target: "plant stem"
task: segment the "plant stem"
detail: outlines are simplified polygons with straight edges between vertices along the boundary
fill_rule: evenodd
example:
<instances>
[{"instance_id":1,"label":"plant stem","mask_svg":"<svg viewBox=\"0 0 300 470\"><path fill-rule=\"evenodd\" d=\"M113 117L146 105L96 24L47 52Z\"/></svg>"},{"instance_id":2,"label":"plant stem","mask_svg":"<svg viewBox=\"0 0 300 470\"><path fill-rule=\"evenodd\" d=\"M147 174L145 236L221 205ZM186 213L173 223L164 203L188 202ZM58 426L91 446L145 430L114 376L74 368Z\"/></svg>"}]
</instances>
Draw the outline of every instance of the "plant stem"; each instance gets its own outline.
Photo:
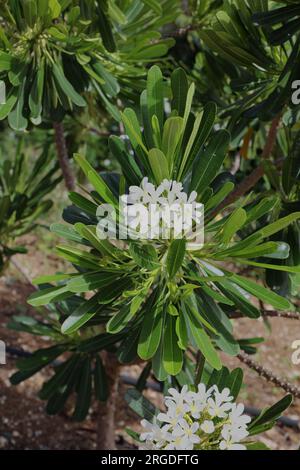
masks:
<instances>
[{"instance_id":1,"label":"plant stem","mask_svg":"<svg viewBox=\"0 0 300 470\"><path fill-rule=\"evenodd\" d=\"M300 320L300 314L296 312L281 312L270 310L263 310L262 312L262 316L264 317L281 318L285 318L297 320ZM229 317L233 319L245 318L244 314L237 313L232 315Z\"/></svg>"},{"instance_id":2,"label":"plant stem","mask_svg":"<svg viewBox=\"0 0 300 470\"><path fill-rule=\"evenodd\" d=\"M118 396L119 382L119 376L120 366L114 354L106 352L103 360L109 384L109 396L106 402L100 404L98 418L98 430L97 434L98 448L100 450L116 450L115 439L115 419L116 401Z\"/></svg>"},{"instance_id":3,"label":"plant stem","mask_svg":"<svg viewBox=\"0 0 300 470\"><path fill-rule=\"evenodd\" d=\"M280 387L297 398L300 398L300 389L294 386L288 382L284 379L273 374L273 372L265 368L255 361L251 359L248 355L243 352L237 355L237 356L240 361L246 365L251 369L257 372L260 376L265 378L267 381L272 383Z\"/></svg>"},{"instance_id":4,"label":"plant stem","mask_svg":"<svg viewBox=\"0 0 300 470\"><path fill-rule=\"evenodd\" d=\"M65 182L67 189L70 191L74 190L75 184L74 177L70 165L64 132L63 122L54 122L53 125L55 137L55 142L57 151L57 155L60 166Z\"/></svg>"}]
</instances>

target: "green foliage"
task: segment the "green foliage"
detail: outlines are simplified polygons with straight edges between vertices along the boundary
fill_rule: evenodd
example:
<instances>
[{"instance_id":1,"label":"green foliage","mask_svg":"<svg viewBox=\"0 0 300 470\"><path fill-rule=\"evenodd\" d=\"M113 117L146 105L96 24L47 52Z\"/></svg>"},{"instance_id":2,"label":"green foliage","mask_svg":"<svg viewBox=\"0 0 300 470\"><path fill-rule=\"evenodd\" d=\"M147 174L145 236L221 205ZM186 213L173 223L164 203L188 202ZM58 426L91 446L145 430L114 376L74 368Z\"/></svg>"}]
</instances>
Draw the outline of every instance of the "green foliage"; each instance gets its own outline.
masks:
<instances>
[{"instance_id":1,"label":"green foliage","mask_svg":"<svg viewBox=\"0 0 300 470\"><path fill-rule=\"evenodd\" d=\"M7 92L6 104L0 105L0 119L8 118L9 125L15 130L23 131L30 125L38 125L45 121L60 121L67 112L78 112L92 100L86 93L93 90L96 97L115 119L119 119L119 112L116 105L116 99L119 94L126 99L134 99L134 90L143 87L144 63L163 57L174 42L170 39L162 39L157 29L176 18L177 9L172 0L164 0L158 4L139 0L122 2L122 11L115 0L97 2L76 0L66 2L58 0L45 1L41 0L7 1L0 15L2 26L0 32L0 78L5 81Z\"/></svg>"},{"instance_id":2,"label":"green foliage","mask_svg":"<svg viewBox=\"0 0 300 470\"><path fill-rule=\"evenodd\" d=\"M33 230L36 226L36 222L38 218L43 216L49 211L52 206L52 201L45 198L56 186L61 179L60 177L56 175L57 167L52 162L52 154L46 144L40 155L36 160L33 166L29 164L29 156L25 151L22 140L17 145L15 153L12 159L5 157L1 154L0 175L0 271L7 265L10 257L17 253L22 253L26 252L26 247L17 245L15 240L19 237Z\"/></svg>"},{"instance_id":3,"label":"green foliage","mask_svg":"<svg viewBox=\"0 0 300 470\"><path fill-rule=\"evenodd\" d=\"M92 391L91 378L94 362L100 351L113 348L121 363L133 362L137 357L152 362L153 373L161 380L186 373L187 360L186 350L201 351L213 381L220 386L229 382L236 395L241 381L240 372L228 376L228 381L218 375L223 370L218 350L233 356L248 345L235 338L230 318L236 311L249 318L257 318L261 314L253 302L254 297L280 310L293 309L291 302L263 286L259 279L248 279L225 267L223 262L252 266L265 269L264 257L274 258L269 266L274 270L299 272L299 267L285 266L278 263L289 255L288 245L281 242L266 242L268 238L287 228L299 218L300 212L294 212L273 222L270 210L277 201L269 198L249 203L249 198L241 199L237 207L227 207L225 216L212 213L219 200L218 194L230 191L226 180L219 187L215 184L227 151L230 137L227 131L214 131L212 120L215 109L213 105L206 106L200 113L193 114L192 107L194 85L185 88L185 107L181 98L172 95L172 111L166 112L162 101L179 87L174 84L179 80L187 84L183 71L175 71L171 78L171 84L164 81L159 68L155 66L149 71L146 95L142 92L141 105L142 129L134 110L126 109L122 115L124 125L130 139L131 149L124 145L121 139L115 136L111 138L111 151L116 153L122 170L122 177L117 179L98 174L82 156L75 157L95 191L86 198L74 192L69 195L74 205L64 211L64 218L70 225L55 225L52 230L76 244L58 247L58 254L74 265L70 274L42 278L36 281L43 288L29 297L29 303L34 306L46 305L57 313L55 328L67 350L72 352L72 358L59 367L49 385L45 385L41 394L44 399L58 400L61 404L75 387L78 394L75 417L81 420L86 413ZM198 191L198 202L207 202L209 208L206 212L206 235L203 247L195 249L188 240L158 240L154 241L131 240L115 242L96 238L96 206L103 201L117 207L117 196L126 192L134 177L139 183L146 174L155 185L165 177L159 173L159 163L150 159L153 150L166 159L168 178L182 182L188 193L196 187ZM177 143L172 142L173 128L169 119L176 119ZM206 178L195 179L194 174L200 164ZM76 375L82 366L85 371L76 387ZM258 221L265 216L264 226L259 228ZM18 381L29 376L25 374L17 375ZM87 402L82 401L81 394L87 393ZM63 390L63 397L57 396L58 390ZM60 372L66 367L70 373Z\"/></svg>"}]
</instances>

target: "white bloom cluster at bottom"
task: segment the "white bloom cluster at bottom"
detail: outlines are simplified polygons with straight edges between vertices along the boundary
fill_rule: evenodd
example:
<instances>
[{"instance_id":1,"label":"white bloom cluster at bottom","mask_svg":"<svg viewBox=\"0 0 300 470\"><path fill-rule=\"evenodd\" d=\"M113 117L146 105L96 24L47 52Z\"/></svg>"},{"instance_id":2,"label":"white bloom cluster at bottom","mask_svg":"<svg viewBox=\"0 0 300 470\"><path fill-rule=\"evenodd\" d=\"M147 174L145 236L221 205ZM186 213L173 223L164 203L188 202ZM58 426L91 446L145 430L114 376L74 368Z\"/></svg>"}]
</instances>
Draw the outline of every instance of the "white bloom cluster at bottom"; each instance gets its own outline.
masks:
<instances>
[{"instance_id":1,"label":"white bloom cluster at bottom","mask_svg":"<svg viewBox=\"0 0 300 470\"><path fill-rule=\"evenodd\" d=\"M248 436L247 425L250 421L250 417L244 414L244 405L234 403L229 389L225 388L220 392L216 386L206 389L205 384L199 384L197 392L189 391L185 385L180 392L173 388L169 389L170 396L165 397L166 412L158 414L155 422L151 423L145 420L140 421L144 429L140 436L141 441L145 441L140 446L141 451L147 449L184 450L246 450L245 446L240 442Z\"/></svg>"}]
</instances>

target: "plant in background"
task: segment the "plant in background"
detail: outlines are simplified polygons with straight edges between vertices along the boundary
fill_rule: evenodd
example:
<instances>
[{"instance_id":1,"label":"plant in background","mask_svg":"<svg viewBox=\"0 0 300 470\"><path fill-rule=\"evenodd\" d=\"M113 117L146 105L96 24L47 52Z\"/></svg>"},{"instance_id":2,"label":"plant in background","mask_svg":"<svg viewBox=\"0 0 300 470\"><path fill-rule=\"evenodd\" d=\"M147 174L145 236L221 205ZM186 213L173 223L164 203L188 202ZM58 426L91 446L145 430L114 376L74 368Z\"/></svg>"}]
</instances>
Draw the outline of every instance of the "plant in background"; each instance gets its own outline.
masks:
<instances>
[{"instance_id":1,"label":"plant in background","mask_svg":"<svg viewBox=\"0 0 300 470\"><path fill-rule=\"evenodd\" d=\"M252 419L244 413L244 405L236 402L242 381L243 374L240 369L236 369L228 375L227 381L223 379L219 386L215 384L208 387L204 382L195 387L188 388L185 384L181 390L170 388L164 398L165 411L161 412L135 389L129 389L126 396L129 405L134 412L143 418L141 422L142 430L139 434L127 428L127 433L139 443L139 450L258 450L269 449L264 444L251 440L252 437L273 427L276 421L284 410L291 404L292 399L291 395L287 395L274 405L266 409L256 418Z\"/></svg>"},{"instance_id":2,"label":"plant in background","mask_svg":"<svg viewBox=\"0 0 300 470\"><path fill-rule=\"evenodd\" d=\"M54 124L58 154L68 189L73 189L74 183L68 164L68 156L61 122L66 113L79 113L80 109L92 103L91 93L84 98L81 94L93 90L101 104L118 120L120 115L115 102L118 96L127 99L134 99L136 90L140 90L143 85L145 73L144 63L162 58L173 43L173 39L162 39L158 29L176 17L177 9L173 1L168 0L149 2L137 0L133 2L122 2L122 11L114 0L90 1L26 0L26 1L6 1L1 12L0 57L0 78L5 81L7 97L6 102L0 106L0 120L7 117L9 124L14 130L23 131L31 125Z\"/></svg>"},{"instance_id":3,"label":"plant in background","mask_svg":"<svg viewBox=\"0 0 300 470\"><path fill-rule=\"evenodd\" d=\"M50 336L58 344L34 353L32 357L18 362L20 370L11 379L15 384L29 377L67 351L71 355L55 368L55 374L42 388L40 396L48 401L47 409L51 414L60 411L71 394L77 393L75 418L84 419L91 403L92 391L101 400L107 397L105 369L111 383L118 381L118 363L129 363L140 360L148 361L145 374L150 374L151 367L157 380L166 381L186 371L190 354L199 356L212 372L222 370L218 349L234 357L244 345L234 336L231 316L237 313L253 319L260 317L260 311L251 298L268 303L278 310L294 309L291 302L263 286L258 277L249 279L238 273L241 267L249 266L259 272L266 268L287 272L299 272L299 267L285 266L277 262L290 256L288 243L266 240L300 218L299 211L272 222L272 211L278 199L271 196L259 198L250 196L241 199L235 207L229 205L224 212L218 210L220 202L233 190L234 184L219 173L227 154L231 135L225 130L214 130L216 107L210 102L197 114L192 111L194 84L189 85L185 73L180 68L173 72L170 83L164 81L160 69L154 65L148 73L147 88L141 95L142 130L134 109L126 108L121 116L129 140L114 136L110 137L110 149L122 168L122 174L98 174L82 156L75 157L94 189L85 196L75 192L70 193L71 206L64 211L64 219L70 225L54 224L51 230L74 244L58 246L57 252L74 266L71 272L41 277L35 281L41 288L28 299L31 305L50 309L47 322L29 324L17 317L11 326L38 334L46 328L52 332ZM119 196L125 195L149 202L158 197L175 199L205 204L205 241L202 248L192 249L184 238L145 240L129 239L125 241L102 239L97 236L97 207L103 203L109 204L118 211ZM257 224L264 217L265 224L257 230ZM166 104L166 97L172 98L170 104Z\"/></svg>"},{"instance_id":4,"label":"plant in background","mask_svg":"<svg viewBox=\"0 0 300 470\"><path fill-rule=\"evenodd\" d=\"M13 158L7 158L1 155L0 172L0 272L6 267L10 259L14 254L27 252L25 247L16 245L16 239L21 236L33 230L36 226L36 222L39 217L43 216L49 211L52 206L52 201L45 198L56 186L61 179L56 173L58 168L53 163L52 155L49 151L48 146L44 146L44 148L32 167L28 161L28 154L26 154L22 140L20 140L18 144Z\"/></svg>"}]
</instances>

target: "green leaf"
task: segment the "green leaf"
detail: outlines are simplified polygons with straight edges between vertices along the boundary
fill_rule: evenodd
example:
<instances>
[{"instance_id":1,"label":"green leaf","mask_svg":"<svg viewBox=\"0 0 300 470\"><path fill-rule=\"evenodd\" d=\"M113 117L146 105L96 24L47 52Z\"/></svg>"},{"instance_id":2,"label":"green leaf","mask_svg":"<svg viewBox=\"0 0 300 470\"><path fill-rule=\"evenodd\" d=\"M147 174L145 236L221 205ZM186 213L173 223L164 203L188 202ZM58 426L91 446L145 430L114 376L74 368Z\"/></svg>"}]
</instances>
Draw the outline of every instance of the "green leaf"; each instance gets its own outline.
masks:
<instances>
[{"instance_id":1,"label":"green leaf","mask_svg":"<svg viewBox=\"0 0 300 470\"><path fill-rule=\"evenodd\" d=\"M85 292L106 287L116 282L120 275L116 273L99 271L95 272L79 275L71 279L68 283L66 287L70 292L79 293Z\"/></svg>"},{"instance_id":2,"label":"green leaf","mask_svg":"<svg viewBox=\"0 0 300 470\"><path fill-rule=\"evenodd\" d=\"M173 240L168 250L166 265L167 269L170 279L173 279L176 274L182 265L185 255L186 247L186 243L185 239L176 239L174 240Z\"/></svg>"},{"instance_id":3,"label":"green leaf","mask_svg":"<svg viewBox=\"0 0 300 470\"><path fill-rule=\"evenodd\" d=\"M205 106L201 115L201 121L199 126L197 129L197 133L193 142L193 146L188 153L187 157L187 161L185 169L184 174L189 170L199 152L200 152L208 138L212 130L217 112L217 108L214 102L208 102Z\"/></svg>"},{"instance_id":4,"label":"green leaf","mask_svg":"<svg viewBox=\"0 0 300 470\"><path fill-rule=\"evenodd\" d=\"M87 322L96 314L99 309L98 299L98 295L94 295L93 297L88 300L84 300L72 313L63 323L61 327L61 332L68 335L73 333L83 326Z\"/></svg>"},{"instance_id":5,"label":"green leaf","mask_svg":"<svg viewBox=\"0 0 300 470\"><path fill-rule=\"evenodd\" d=\"M76 223L75 226L76 231L85 239L89 241L92 246L97 250L104 256L108 256L110 257L115 253L115 249L114 248L108 240L102 240L97 237L96 232L96 228L93 226L88 226L81 223Z\"/></svg>"},{"instance_id":6,"label":"green leaf","mask_svg":"<svg viewBox=\"0 0 300 470\"><path fill-rule=\"evenodd\" d=\"M230 139L230 134L225 130L220 130L212 136L209 144L205 151L199 155L198 159L194 163L193 175L190 190L195 190L199 194L203 194L204 190L206 189L217 174L225 158Z\"/></svg>"},{"instance_id":7,"label":"green leaf","mask_svg":"<svg viewBox=\"0 0 300 470\"><path fill-rule=\"evenodd\" d=\"M129 154L126 150L125 144L120 138L112 135L109 139L109 147L112 153L116 158L122 169L124 175L128 184L135 185L139 185L143 177L142 173L134 159L132 155Z\"/></svg>"},{"instance_id":8,"label":"green leaf","mask_svg":"<svg viewBox=\"0 0 300 470\"><path fill-rule=\"evenodd\" d=\"M97 400L101 402L105 402L108 398L109 394L108 384L104 366L103 365L102 361L99 355L97 355L96 358L94 373L94 380L95 396Z\"/></svg>"},{"instance_id":9,"label":"green leaf","mask_svg":"<svg viewBox=\"0 0 300 470\"><path fill-rule=\"evenodd\" d=\"M97 20L99 31L101 35L103 42L104 47L110 52L115 52L116 50L116 44L114 38L110 21L108 14L108 12L104 11L104 10L101 4L105 2L97 2Z\"/></svg>"},{"instance_id":10,"label":"green leaf","mask_svg":"<svg viewBox=\"0 0 300 470\"><path fill-rule=\"evenodd\" d=\"M242 228L247 218L247 216L246 211L242 208L236 208L227 220L224 225L222 229L221 235L220 235L222 243L228 244L231 240L234 235Z\"/></svg>"},{"instance_id":11,"label":"green leaf","mask_svg":"<svg viewBox=\"0 0 300 470\"><path fill-rule=\"evenodd\" d=\"M173 97L172 104L172 108L178 111L179 116L183 117L185 109L188 90L188 82L186 74L182 68L178 68L172 72L171 79L171 84Z\"/></svg>"},{"instance_id":12,"label":"green leaf","mask_svg":"<svg viewBox=\"0 0 300 470\"><path fill-rule=\"evenodd\" d=\"M253 442L249 443L245 443L245 445L248 451L255 450L253 451L266 450L271 450L267 445L261 442Z\"/></svg>"},{"instance_id":13,"label":"green leaf","mask_svg":"<svg viewBox=\"0 0 300 470\"><path fill-rule=\"evenodd\" d=\"M203 329L199 327L199 323L195 319L192 314L188 312L189 328L196 345L202 353L206 359L209 364L215 369L219 370L223 367L220 359L209 337Z\"/></svg>"},{"instance_id":14,"label":"green leaf","mask_svg":"<svg viewBox=\"0 0 300 470\"><path fill-rule=\"evenodd\" d=\"M163 320L163 307L161 299L158 301L156 305L153 305L154 296L147 304L144 315L144 319L142 328L139 340L138 350L138 354L142 359L147 360L153 357L159 345L162 332Z\"/></svg>"},{"instance_id":15,"label":"green leaf","mask_svg":"<svg viewBox=\"0 0 300 470\"><path fill-rule=\"evenodd\" d=\"M110 204L115 207L119 204L117 200L105 182L101 177L91 166L86 159L78 154L74 154L74 158L81 168L93 186L104 201Z\"/></svg>"},{"instance_id":16,"label":"green leaf","mask_svg":"<svg viewBox=\"0 0 300 470\"><path fill-rule=\"evenodd\" d=\"M163 77L160 69L156 64L149 69L147 79L147 92L148 114L151 123L152 121L152 116L156 116L158 120L161 131L163 124L163 116L164 112L163 107Z\"/></svg>"},{"instance_id":17,"label":"green leaf","mask_svg":"<svg viewBox=\"0 0 300 470\"><path fill-rule=\"evenodd\" d=\"M125 395L125 399L129 405L130 408L140 417L145 419L150 422L153 422L154 417L156 414L156 410L153 404L142 395L139 391L134 388L128 389Z\"/></svg>"},{"instance_id":18,"label":"green leaf","mask_svg":"<svg viewBox=\"0 0 300 470\"><path fill-rule=\"evenodd\" d=\"M279 401L270 407L263 410L259 416L252 421L248 427L253 432L255 428L271 421L277 420L286 409L292 404L293 398L291 394L288 394Z\"/></svg>"},{"instance_id":19,"label":"green leaf","mask_svg":"<svg viewBox=\"0 0 300 470\"><path fill-rule=\"evenodd\" d=\"M0 104L0 120L2 120L6 118L10 113L14 107L17 101L18 97L18 90L17 88L13 88L8 94L6 98L6 102L2 104Z\"/></svg>"},{"instance_id":20,"label":"green leaf","mask_svg":"<svg viewBox=\"0 0 300 470\"><path fill-rule=\"evenodd\" d=\"M162 151L166 157L170 169L174 161L176 152L176 150L178 145L181 140L183 127L183 119L180 117L169 117L165 122L163 130L162 145Z\"/></svg>"},{"instance_id":21,"label":"green leaf","mask_svg":"<svg viewBox=\"0 0 300 470\"><path fill-rule=\"evenodd\" d=\"M85 241L76 232L72 226L59 223L53 223L55 224L51 224L50 229L51 232L56 234L61 237L68 240L73 241L77 243L82 243Z\"/></svg>"},{"instance_id":22,"label":"green leaf","mask_svg":"<svg viewBox=\"0 0 300 470\"><path fill-rule=\"evenodd\" d=\"M158 348L153 358L152 359L152 367L155 378L160 381L164 381L167 379L168 375L164 367L163 361L164 347L164 342L162 337Z\"/></svg>"},{"instance_id":23,"label":"green leaf","mask_svg":"<svg viewBox=\"0 0 300 470\"><path fill-rule=\"evenodd\" d=\"M57 252L60 256L74 264L84 268L96 270L99 269L99 259L95 256L86 251L81 250L76 248L65 246L57 246L56 249Z\"/></svg>"},{"instance_id":24,"label":"green leaf","mask_svg":"<svg viewBox=\"0 0 300 470\"><path fill-rule=\"evenodd\" d=\"M233 395L234 400L236 400L240 391L243 381L243 370L240 368L236 368L231 372L228 380L226 385L227 385L230 390L232 397Z\"/></svg>"},{"instance_id":25,"label":"green leaf","mask_svg":"<svg viewBox=\"0 0 300 470\"><path fill-rule=\"evenodd\" d=\"M286 299L282 297L270 290L260 285L255 282L250 280L249 280L235 274L232 276L232 280L245 290L264 302L268 303L279 310L292 309L291 303Z\"/></svg>"},{"instance_id":26,"label":"green leaf","mask_svg":"<svg viewBox=\"0 0 300 470\"><path fill-rule=\"evenodd\" d=\"M147 244L138 244L134 243L130 243L129 252L136 264L141 267L151 271L156 269L160 267L158 258L157 253L153 245Z\"/></svg>"},{"instance_id":27,"label":"green leaf","mask_svg":"<svg viewBox=\"0 0 300 470\"><path fill-rule=\"evenodd\" d=\"M25 88L25 82L26 84L25 80L22 85L19 87L18 91L18 95L15 106L12 110L8 115L8 122L11 128L17 131L24 131L27 127L27 123L28 123L27 119L23 116L24 98Z\"/></svg>"},{"instance_id":28,"label":"green leaf","mask_svg":"<svg viewBox=\"0 0 300 470\"><path fill-rule=\"evenodd\" d=\"M31 355L30 357L22 359L17 360L16 364L19 369L23 371L27 371L30 370L44 367L48 364L52 362L66 350L65 345L55 345L57 346L52 346L48 348L38 350Z\"/></svg>"},{"instance_id":29,"label":"green leaf","mask_svg":"<svg viewBox=\"0 0 300 470\"><path fill-rule=\"evenodd\" d=\"M55 78L62 90L65 94L73 103L79 107L83 107L87 104L83 97L77 93L75 89L72 84L68 81L64 74L64 72L62 68L58 65L54 63L55 64L52 64L53 73Z\"/></svg>"},{"instance_id":30,"label":"green leaf","mask_svg":"<svg viewBox=\"0 0 300 470\"><path fill-rule=\"evenodd\" d=\"M169 179L170 175L169 176L168 162L166 157L162 151L156 148L153 148L149 151L148 156L151 168L157 184L159 185L164 179Z\"/></svg>"},{"instance_id":31,"label":"green leaf","mask_svg":"<svg viewBox=\"0 0 300 470\"><path fill-rule=\"evenodd\" d=\"M123 330L126 326L128 322L132 319L136 312L132 312L130 308L130 305L123 305L118 312L113 315L113 316L109 321L106 326L106 331L113 334L117 333Z\"/></svg>"},{"instance_id":32,"label":"green leaf","mask_svg":"<svg viewBox=\"0 0 300 470\"><path fill-rule=\"evenodd\" d=\"M183 358L182 351L178 345L178 340L175 328L176 324L176 319L169 315L168 315L166 319L166 327L164 337L163 363L164 368L168 374L175 376L181 371L183 363Z\"/></svg>"},{"instance_id":33,"label":"green leaf","mask_svg":"<svg viewBox=\"0 0 300 470\"><path fill-rule=\"evenodd\" d=\"M260 235L264 237L269 237L274 234L282 230L292 223L299 219L300 217L300 212L295 212L272 223L264 227L253 234L250 236L256 235Z\"/></svg>"},{"instance_id":34,"label":"green leaf","mask_svg":"<svg viewBox=\"0 0 300 470\"><path fill-rule=\"evenodd\" d=\"M29 304L35 307L48 304L52 302L62 300L70 296L69 290L67 286L56 286L58 287L53 287L40 290L30 295L27 301Z\"/></svg>"},{"instance_id":35,"label":"green leaf","mask_svg":"<svg viewBox=\"0 0 300 470\"><path fill-rule=\"evenodd\" d=\"M79 377L79 381L77 391L77 397L75 409L73 417L76 421L80 421L84 420L88 412L91 403L92 381L91 365L90 358L86 357L81 367L81 372Z\"/></svg>"}]
</instances>

